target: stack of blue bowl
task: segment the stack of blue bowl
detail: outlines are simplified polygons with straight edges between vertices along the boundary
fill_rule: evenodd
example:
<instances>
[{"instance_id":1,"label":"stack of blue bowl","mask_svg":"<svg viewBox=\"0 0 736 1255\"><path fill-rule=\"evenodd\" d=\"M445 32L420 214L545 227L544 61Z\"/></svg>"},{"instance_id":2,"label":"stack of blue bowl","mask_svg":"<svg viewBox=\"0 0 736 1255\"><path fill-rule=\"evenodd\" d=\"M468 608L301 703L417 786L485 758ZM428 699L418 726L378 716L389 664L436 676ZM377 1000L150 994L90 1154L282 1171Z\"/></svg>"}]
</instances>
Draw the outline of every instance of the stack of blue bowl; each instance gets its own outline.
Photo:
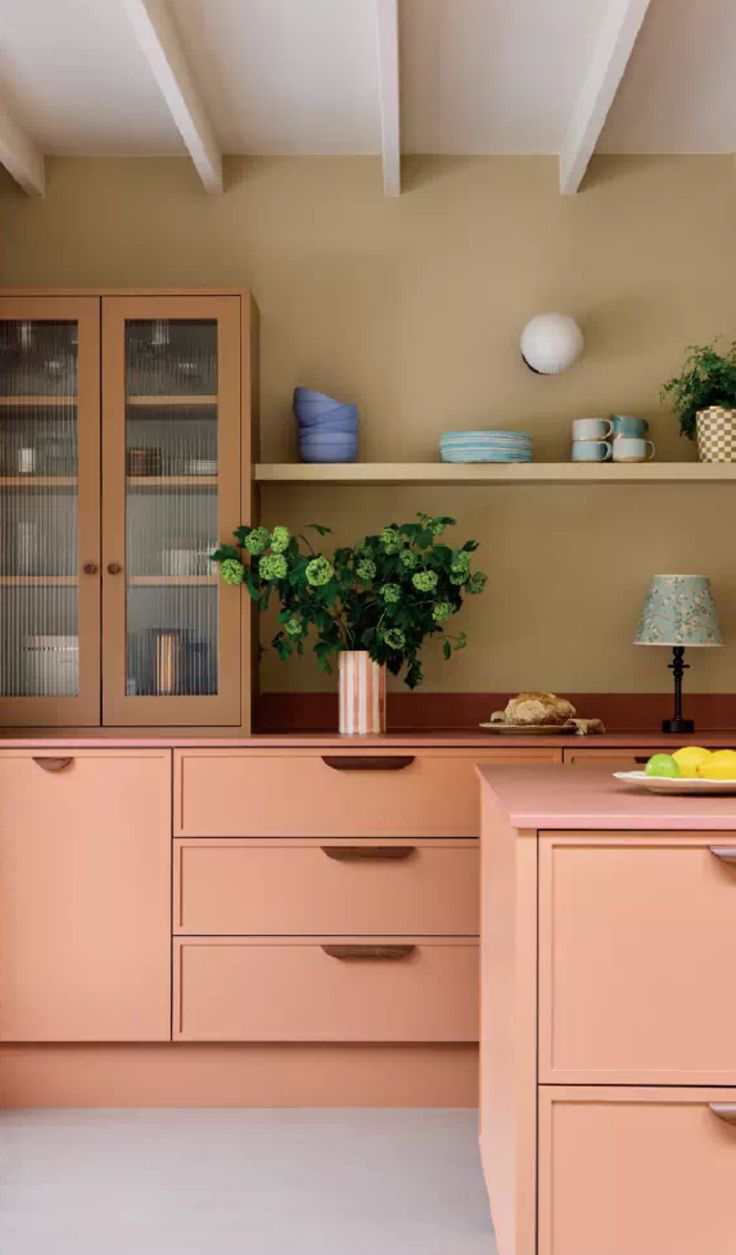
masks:
<instances>
[{"instance_id":1,"label":"stack of blue bowl","mask_svg":"<svg viewBox=\"0 0 736 1255\"><path fill-rule=\"evenodd\" d=\"M358 437L358 409L356 405L342 403L326 395L307 388L298 387L294 390L293 409L299 425L299 452L302 461L310 463L344 463L356 461Z\"/></svg>"}]
</instances>

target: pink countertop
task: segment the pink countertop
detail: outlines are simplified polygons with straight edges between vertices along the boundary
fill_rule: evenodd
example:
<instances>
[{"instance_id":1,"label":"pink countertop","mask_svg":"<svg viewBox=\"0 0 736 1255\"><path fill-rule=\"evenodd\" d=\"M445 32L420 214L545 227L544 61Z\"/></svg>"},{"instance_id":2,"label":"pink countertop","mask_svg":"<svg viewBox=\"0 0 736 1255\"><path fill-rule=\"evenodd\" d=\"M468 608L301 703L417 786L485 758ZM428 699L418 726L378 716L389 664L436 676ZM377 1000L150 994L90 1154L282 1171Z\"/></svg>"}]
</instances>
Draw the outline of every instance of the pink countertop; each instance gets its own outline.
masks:
<instances>
[{"instance_id":1,"label":"pink countertop","mask_svg":"<svg viewBox=\"0 0 736 1255\"><path fill-rule=\"evenodd\" d=\"M624 731L599 735L503 736L477 729L392 732L384 735L345 737L333 732L257 733L249 736L228 734L226 730L154 729L145 732L120 728L70 729L0 728L0 747L26 749L58 744L77 749L107 746L206 748L217 749L242 748L297 748L394 749L402 747L465 748L482 751L541 748L611 751L632 749L653 750L664 745L676 747L684 743L701 744L707 747L736 748L736 730L703 731L675 740L655 731Z\"/></svg>"},{"instance_id":2,"label":"pink countertop","mask_svg":"<svg viewBox=\"0 0 736 1255\"><path fill-rule=\"evenodd\" d=\"M736 796L667 796L637 790L613 778L611 769L593 767L577 771L557 765L501 766L490 765L478 767L484 789L490 789L512 828L530 830L588 830L736 830Z\"/></svg>"}]
</instances>

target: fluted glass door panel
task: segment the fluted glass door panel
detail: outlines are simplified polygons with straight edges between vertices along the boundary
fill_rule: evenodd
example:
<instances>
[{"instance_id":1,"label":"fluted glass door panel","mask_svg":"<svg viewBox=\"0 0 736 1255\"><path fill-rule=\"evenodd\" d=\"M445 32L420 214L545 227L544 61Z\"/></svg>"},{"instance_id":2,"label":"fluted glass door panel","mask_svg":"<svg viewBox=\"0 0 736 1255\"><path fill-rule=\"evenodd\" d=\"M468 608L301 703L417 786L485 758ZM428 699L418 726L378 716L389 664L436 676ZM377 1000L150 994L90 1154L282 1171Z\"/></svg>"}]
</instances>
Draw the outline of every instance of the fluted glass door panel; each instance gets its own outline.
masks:
<instances>
[{"instance_id":1,"label":"fluted glass door panel","mask_svg":"<svg viewBox=\"0 0 736 1255\"><path fill-rule=\"evenodd\" d=\"M99 516L97 507L99 486L99 303L95 300L0 299L0 717L4 723L99 723ZM84 565L90 573L83 588Z\"/></svg>"},{"instance_id":2,"label":"fluted glass door panel","mask_svg":"<svg viewBox=\"0 0 736 1255\"><path fill-rule=\"evenodd\" d=\"M222 595L210 556L218 541L225 513L232 531L239 493L239 302L218 308L223 298L215 298L208 313L206 298L152 299L157 310L145 318L139 308L150 300L109 298L117 317L104 318L110 346L110 369L120 377L121 399L106 392L122 430L120 442L113 422L110 436L123 460L122 518L112 518L107 534L117 539L106 545L108 601L117 620L124 672L109 679L114 690L104 696L122 722L227 722L228 707L236 723L239 705L239 658L223 658ZM228 622L241 613L232 598L225 612ZM106 456L106 496L115 462ZM235 701L232 689L234 665L237 669ZM193 302L201 312L188 313Z\"/></svg>"},{"instance_id":3,"label":"fluted glass door panel","mask_svg":"<svg viewBox=\"0 0 736 1255\"><path fill-rule=\"evenodd\" d=\"M125 331L127 492L126 497L127 646L126 692L130 695L185 696L218 693L216 572L208 557L217 543L217 323L212 320L156 320L128 320Z\"/></svg>"}]
</instances>

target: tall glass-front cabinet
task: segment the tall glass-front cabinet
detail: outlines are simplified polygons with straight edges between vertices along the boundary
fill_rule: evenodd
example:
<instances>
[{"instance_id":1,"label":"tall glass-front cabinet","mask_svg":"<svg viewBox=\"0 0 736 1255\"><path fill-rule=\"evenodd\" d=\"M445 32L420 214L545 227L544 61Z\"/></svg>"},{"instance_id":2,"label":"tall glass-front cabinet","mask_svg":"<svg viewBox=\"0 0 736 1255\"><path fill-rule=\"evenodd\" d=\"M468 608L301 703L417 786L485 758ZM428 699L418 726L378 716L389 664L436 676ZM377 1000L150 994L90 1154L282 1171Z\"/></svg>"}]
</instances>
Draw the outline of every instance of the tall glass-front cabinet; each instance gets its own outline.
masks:
<instances>
[{"instance_id":1,"label":"tall glass-front cabinet","mask_svg":"<svg viewBox=\"0 0 736 1255\"><path fill-rule=\"evenodd\" d=\"M251 449L255 310L246 291L220 294L138 293L0 295L0 724L34 726L196 726L249 727L250 618L240 589L220 584L209 557L219 538L227 538L240 521L253 518Z\"/></svg>"}]
</instances>

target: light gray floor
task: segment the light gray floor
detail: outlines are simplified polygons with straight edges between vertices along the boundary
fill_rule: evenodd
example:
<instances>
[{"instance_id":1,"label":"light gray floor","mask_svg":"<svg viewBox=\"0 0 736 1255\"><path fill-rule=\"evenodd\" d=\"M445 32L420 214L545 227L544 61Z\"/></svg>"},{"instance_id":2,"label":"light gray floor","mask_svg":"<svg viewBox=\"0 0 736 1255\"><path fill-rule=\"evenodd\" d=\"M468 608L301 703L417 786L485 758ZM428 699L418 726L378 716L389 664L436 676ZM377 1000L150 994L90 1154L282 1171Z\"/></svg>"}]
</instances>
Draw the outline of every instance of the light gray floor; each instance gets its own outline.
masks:
<instances>
[{"instance_id":1,"label":"light gray floor","mask_svg":"<svg viewBox=\"0 0 736 1255\"><path fill-rule=\"evenodd\" d=\"M10 1111L0 1114L0 1250L3 1255L496 1255L478 1156L475 1112L448 1110L261 1110L249 1109L127 1110L57 1110Z\"/></svg>"}]
</instances>

